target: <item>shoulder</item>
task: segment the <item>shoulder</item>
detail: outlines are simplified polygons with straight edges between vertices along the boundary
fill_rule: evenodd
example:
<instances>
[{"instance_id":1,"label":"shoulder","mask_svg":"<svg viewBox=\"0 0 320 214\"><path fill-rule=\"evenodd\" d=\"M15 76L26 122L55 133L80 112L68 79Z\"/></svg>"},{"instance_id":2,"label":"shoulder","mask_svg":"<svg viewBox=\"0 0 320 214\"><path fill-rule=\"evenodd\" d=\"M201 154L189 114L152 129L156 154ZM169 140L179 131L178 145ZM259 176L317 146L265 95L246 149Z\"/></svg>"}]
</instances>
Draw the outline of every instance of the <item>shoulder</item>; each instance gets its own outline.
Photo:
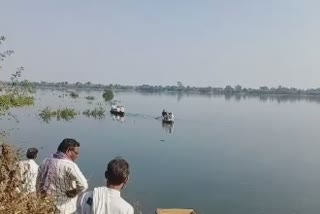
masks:
<instances>
[{"instance_id":1,"label":"shoulder","mask_svg":"<svg viewBox=\"0 0 320 214\"><path fill-rule=\"evenodd\" d=\"M19 162L20 167L21 166L25 164L26 164L26 160L22 160L20 161Z\"/></svg>"},{"instance_id":2,"label":"shoulder","mask_svg":"<svg viewBox=\"0 0 320 214\"><path fill-rule=\"evenodd\" d=\"M134 209L131 204L130 204L125 200L122 198L121 197L122 205L123 209L126 210L126 213L131 214L135 213L134 212Z\"/></svg>"},{"instance_id":3,"label":"shoulder","mask_svg":"<svg viewBox=\"0 0 320 214\"><path fill-rule=\"evenodd\" d=\"M72 169L79 169L76 163L70 160L64 159L55 159L57 163L58 166Z\"/></svg>"},{"instance_id":4,"label":"shoulder","mask_svg":"<svg viewBox=\"0 0 320 214\"><path fill-rule=\"evenodd\" d=\"M30 165L31 163L34 167L38 167L38 165L34 160L30 160Z\"/></svg>"}]
</instances>

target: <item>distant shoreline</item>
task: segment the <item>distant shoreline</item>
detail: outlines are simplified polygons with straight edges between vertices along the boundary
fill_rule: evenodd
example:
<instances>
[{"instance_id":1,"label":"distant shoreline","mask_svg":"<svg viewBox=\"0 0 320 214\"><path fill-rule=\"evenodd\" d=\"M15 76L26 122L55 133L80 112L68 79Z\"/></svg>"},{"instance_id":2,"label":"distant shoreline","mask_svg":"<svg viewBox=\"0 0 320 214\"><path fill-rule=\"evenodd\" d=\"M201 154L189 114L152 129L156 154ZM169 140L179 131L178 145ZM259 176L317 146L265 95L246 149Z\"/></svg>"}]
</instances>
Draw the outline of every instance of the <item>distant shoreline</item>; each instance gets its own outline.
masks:
<instances>
[{"instance_id":1,"label":"distant shoreline","mask_svg":"<svg viewBox=\"0 0 320 214\"><path fill-rule=\"evenodd\" d=\"M267 86L262 86L258 88L246 88L239 85L233 87L229 85L225 87L201 87L185 86L180 82L177 83L177 85L166 86L156 85L150 85L146 84L135 86L115 84L104 85L102 84L94 84L89 82L85 83L75 82L77 83L59 82L56 83L52 82L32 82L25 80L16 84L20 86L32 85L36 88L43 89L49 89L72 90L102 90L110 89L118 91L132 91L145 92L156 93L169 92L167 93L175 92L189 94L201 94L224 95L230 96L235 95L239 95L243 96L248 95L260 96L267 95L288 96L286 95L295 96L320 96L320 88L310 89L299 89L291 87L291 88L281 86L268 88ZM4 85L7 86L11 84L10 82L0 82Z\"/></svg>"}]
</instances>

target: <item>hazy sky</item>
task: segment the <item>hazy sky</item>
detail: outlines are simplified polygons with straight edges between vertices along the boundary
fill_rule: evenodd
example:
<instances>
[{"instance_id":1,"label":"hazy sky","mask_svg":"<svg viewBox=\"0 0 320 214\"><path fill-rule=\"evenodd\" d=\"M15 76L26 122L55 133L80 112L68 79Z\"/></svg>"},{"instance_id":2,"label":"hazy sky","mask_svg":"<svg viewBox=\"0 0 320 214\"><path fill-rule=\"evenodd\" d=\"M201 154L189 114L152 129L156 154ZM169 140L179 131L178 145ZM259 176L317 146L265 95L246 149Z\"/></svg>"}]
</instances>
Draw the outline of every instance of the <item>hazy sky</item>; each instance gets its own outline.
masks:
<instances>
[{"instance_id":1,"label":"hazy sky","mask_svg":"<svg viewBox=\"0 0 320 214\"><path fill-rule=\"evenodd\" d=\"M175 84L180 81L187 85L206 86L220 86L240 84L247 87L256 87L261 85L276 86L280 85L307 88L320 86L320 0L211 0L205 1L197 0L163 0L159 1L145 0L112 1L74 0L30 0L26 1L0 0L0 34L7 36L6 44L0 46L0 50L14 49L16 53L5 62L2 78L13 72L15 67L25 66L24 77L31 80L82 82L133 84Z\"/></svg>"}]
</instances>

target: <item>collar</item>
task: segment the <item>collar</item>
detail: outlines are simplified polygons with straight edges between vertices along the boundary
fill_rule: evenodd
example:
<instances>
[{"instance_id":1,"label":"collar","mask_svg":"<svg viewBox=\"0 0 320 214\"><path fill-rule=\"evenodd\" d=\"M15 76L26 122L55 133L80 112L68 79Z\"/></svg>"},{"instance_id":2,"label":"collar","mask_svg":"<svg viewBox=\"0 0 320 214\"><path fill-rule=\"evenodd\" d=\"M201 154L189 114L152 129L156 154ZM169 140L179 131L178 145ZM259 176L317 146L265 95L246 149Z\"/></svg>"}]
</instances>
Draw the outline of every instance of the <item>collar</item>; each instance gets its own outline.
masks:
<instances>
[{"instance_id":1,"label":"collar","mask_svg":"<svg viewBox=\"0 0 320 214\"><path fill-rule=\"evenodd\" d=\"M120 191L110 188L106 187L110 195L116 196L120 197Z\"/></svg>"}]
</instances>

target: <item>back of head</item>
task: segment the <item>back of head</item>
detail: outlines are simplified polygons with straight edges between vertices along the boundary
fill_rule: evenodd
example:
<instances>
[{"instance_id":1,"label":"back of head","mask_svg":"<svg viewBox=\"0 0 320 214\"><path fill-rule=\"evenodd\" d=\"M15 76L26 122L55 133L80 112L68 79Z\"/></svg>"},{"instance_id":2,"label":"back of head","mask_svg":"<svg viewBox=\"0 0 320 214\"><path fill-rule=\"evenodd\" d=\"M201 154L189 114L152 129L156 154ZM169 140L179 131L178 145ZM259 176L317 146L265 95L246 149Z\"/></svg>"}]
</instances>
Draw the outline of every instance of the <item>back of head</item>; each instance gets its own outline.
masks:
<instances>
[{"instance_id":1,"label":"back of head","mask_svg":"<svg viewBox=\"0 0 320 214\"><path fill-rule=\"evenodd\" d=\"M77 147L80 147L80 143L78 142L74 139L69 138L65 138L60 144L58 147L57 151L60 152L65 153L70 149Z\"/></svg>"},{"instance_id":2,"label":"back of head","mask_svg":"<svg viewBox=\"0 0 320 214\"><path fill-rule=\"evenodd\" d=\"M109 162L107 167L107 171L105 173L105 177L107 180L108 184L116 186L118 186L124 183L126 183L129 177L130 171L129 167L129 163L125 160L120 157L117 157Z\"/></svg>"},{"instance_id":3,"label":"back of head","mask_svg":"<svg viewBox=\"0 0 320 214\"><path fill-rule=\"evenodd\" d=\"M35 159L36 158L38 153L38 149L34 148L30 148L27 150L26 157L29 159Z\"/></svg>"}]
</instances>

